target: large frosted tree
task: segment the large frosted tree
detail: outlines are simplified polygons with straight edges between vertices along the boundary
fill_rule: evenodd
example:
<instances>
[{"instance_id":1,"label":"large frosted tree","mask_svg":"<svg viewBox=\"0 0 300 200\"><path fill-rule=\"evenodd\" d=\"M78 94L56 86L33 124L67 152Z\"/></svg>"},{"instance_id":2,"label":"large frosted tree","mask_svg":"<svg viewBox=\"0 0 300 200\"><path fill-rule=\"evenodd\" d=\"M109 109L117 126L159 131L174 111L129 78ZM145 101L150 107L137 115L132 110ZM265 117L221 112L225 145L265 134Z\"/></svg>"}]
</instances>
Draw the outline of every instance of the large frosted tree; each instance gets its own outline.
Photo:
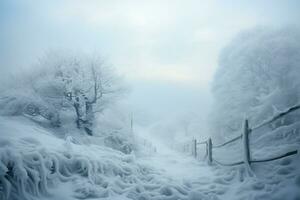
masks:
<instances>
[{"instance_id":1,"label":"large frosted tree","mask_svg":"<svg viewBox=\"0 0 300 200\"><path fill-rule=\"evenodd\" d=\"M229 137L241 129L242 123L246 117L250 120L251 125L255 125L271 117L280 111L292 106L300 103L300 81L299 77L300 71L300 34L299 30L289 27L283 29L257 28L240 33L235 39L223 49L219 57L219 66L214 78L212 90L215 100L214 109L212 115L212 130L214 135L220 137ZM276 126L278 126L289 123L293 123L294 117L287 117Z\"/></svg>"},{"instance_id":2,"label":"large frosted tree","mask_svg":"<svg viewBox=\"0 0 300 200\"><path fill-rule=\"evenodd\" d=\"M51 90L61 90L59 95L55 98L62 99L66 106L72 107L76 117L76 122L77 128L85 130L88 134L92 134L92 129L94 121L94 114L101 112L106 108L108 104L114 102L115 98L121 95L124 90L121 79L115 72L112 67L104 63L102 59L98 57L89 57L69 55L67 56L58 56L57 54L51 55L51 54L41 60L40 65L46 66L51 69L52 69L48 76L51 80L47 82L49 86L53 80L57 85L52 86Z\"/></svg>"}]
</instances>

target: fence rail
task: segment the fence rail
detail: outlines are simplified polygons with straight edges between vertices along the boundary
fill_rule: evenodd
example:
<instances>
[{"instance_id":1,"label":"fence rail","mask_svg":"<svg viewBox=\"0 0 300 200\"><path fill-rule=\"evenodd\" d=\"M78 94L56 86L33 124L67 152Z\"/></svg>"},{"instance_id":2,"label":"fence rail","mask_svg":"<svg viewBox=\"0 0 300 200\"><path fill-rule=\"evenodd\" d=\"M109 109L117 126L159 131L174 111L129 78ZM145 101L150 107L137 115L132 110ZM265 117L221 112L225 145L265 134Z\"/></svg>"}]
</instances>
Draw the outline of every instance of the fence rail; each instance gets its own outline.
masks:
<instances>
[{"instance_id":1,"label":"fence rail","mask_svg":"<svg viewBox=\"0 0 300 200\"><path fill-rule=\"evenodd\" d=\"M300 105L296 105L282 112L268 120L267 120L261 124L251 129L249 125L247 118L244 123L243 132L244 133L231 139L221 144L215 145L213 145L212 140L210 137L207 141L204 141L200 142L195 139L193 139L192 144L192 154L196 159L197 157L197 151L198 145L205 145L206 147L205 159L207 159L208 164L211 165L215 163L222 166L234 166L238 165L245 164L247 168L251 169L250 168L251 163L257 163L273 161L297 154L299 150L296 150L290 151L281 155L272 157L273 158L259 159L251 159L249 139L249 136L253 131L272 123L286 115L290 113L300 109ZM214 158L213 157L213 149L215 149L223 147L229 144L239 140L240 139L242 139L243 149L244 156L242 161L235 162L231 163L224 163L219 161Z\"/></svg>"},{"instance_id":2,"label":"fence rail","mask_svg":"<svg viewBox=\"0 0 300 200\"><path fill-rule=\"evenodd\" d=\"M280 113L272 118L253 128L252 127L252 131L256 130L266 125L271 123L284 116L299 109L300 109L300 105L295 105L297 106L294 106L290 108L285 111Z\"/></svg>"},{"instance_id":3,"label":"fence rail","mask_svg":"<svg viewBox=\"0 0 300 200\"><path fill-rule=\"evenodd\" d=\"M231 142L237 141L237 140L242 138L242 135L240 135L228 141L223 143L224 144L217 145L213 145L213 148L219 148L227 145L228 144L233 143Z\"/></svg>"}]
</instances>

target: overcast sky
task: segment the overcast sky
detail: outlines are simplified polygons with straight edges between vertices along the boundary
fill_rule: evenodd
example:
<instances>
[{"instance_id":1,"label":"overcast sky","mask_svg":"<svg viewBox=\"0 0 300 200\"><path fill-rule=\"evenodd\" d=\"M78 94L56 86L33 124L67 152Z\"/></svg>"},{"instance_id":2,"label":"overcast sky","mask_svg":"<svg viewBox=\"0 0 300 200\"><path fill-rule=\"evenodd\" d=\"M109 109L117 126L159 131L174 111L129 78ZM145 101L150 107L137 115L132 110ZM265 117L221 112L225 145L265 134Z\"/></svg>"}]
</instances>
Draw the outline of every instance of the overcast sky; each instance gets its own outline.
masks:
<instances>
[{"instance_id":1,"label":"overcast sky","mask_svg":"<svg viewBox=\"0 0 300 200\"><path fill-rule=\"evenodd\" d=\"M266 26L279 26L299 23L300 15L300 1L294 0L258 0L246 1L224 0L134 0L51 0L47 1L39 0L0 0L0 73L5 74L11 71L29 67L48 50L55 50L59 49L80 51L88 53L101 54L123 74L131 85L132 91L129 100L137 109L155 112L159 114L188 110L205 110L210 101L209 86L217 66L218 51L239 31L259 25Z\"/></svg>"}]
</instances>

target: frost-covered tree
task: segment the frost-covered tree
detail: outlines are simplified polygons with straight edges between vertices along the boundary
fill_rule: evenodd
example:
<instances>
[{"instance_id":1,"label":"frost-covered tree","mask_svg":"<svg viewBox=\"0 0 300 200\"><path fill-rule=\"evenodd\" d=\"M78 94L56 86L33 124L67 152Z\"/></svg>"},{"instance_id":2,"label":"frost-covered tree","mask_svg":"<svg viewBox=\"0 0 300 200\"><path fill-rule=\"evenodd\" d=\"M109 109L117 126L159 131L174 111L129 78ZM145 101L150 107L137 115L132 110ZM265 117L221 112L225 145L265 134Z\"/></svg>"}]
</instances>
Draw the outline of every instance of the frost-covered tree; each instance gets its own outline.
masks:
<instances>
[{"instance_id":1,"label":"frost-covered tree","mask_svg":"<svg viewBox=\"0 0 300 200\"><path fill-rule=\"evenodd\" d=\"M40 64L52 69L52 75L50 72L50 78L59 84L53 85L52 90L60 91L60 95L56 96L56 99L62 99L66 105L72 107L76 116L76 122L77 128L82 128L91 136L93 124L95 117L95 113L101 112L105 109L107 105L111 103L124 92L124 88L120 78L110 66L105 64L99 57L95 58L75 56L59 56L55 55L50 55L40 62ZM49 84L51 84L51 80Z\"/></svg>"},{"instance_id":2,"label":"frost-covered tree","mask_svg":"<svg viewBox=\"0 0 300 200\"><path fill-rule=\"evenodd\" d=\"M229 136L240 130L243 121L246 117L250 119L251 125L255 125L271 117L279 111L300 103L300 81L299 77L300 71L300 31L293 28L278 29L262 28L257 28L240 33L230 44L228 44L222 51L219 58L219 67L215 75L212 90L215 100L214 110L212 114L212 130L214 135L224 137ZM294 117L287 117L281 122L277 126L288 123L293 123Z\"/></svg>"},{"instance_id":3,"label":"frost-covered tree","mask_svg":"<svg viewBox=\"0 0 300 200\"><path fill-rule=\"evenodd\" d=\"M19 94L19 91L28 91L22 92L23 96L17 95L4 95L3 99L9 102L16 102L20 108L16 109L17 112L34 116L39 115L49 120L56 121L56 124L60 124L60 114L64 111L74 114L77 128L85 130L91 136L96 113L102 112L107 106L115 101L125 90L123 86L122 81L111 66L107 65L98 57L93 57L52 53L39 60L38 64L34 67L35 71L28 76L21 77L26 80L15 93ZM40 112L48 109L48 112Z\"/></svg>"}]
</instances>

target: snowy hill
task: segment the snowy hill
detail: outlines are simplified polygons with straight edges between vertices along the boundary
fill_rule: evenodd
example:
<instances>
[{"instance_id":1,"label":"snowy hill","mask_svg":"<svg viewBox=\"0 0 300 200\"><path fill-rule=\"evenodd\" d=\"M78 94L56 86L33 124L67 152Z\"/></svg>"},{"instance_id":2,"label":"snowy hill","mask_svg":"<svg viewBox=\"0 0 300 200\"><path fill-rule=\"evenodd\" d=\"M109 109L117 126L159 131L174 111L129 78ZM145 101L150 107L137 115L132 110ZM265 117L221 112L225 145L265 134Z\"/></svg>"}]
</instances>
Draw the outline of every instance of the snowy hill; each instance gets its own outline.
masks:
<instances>
[{"instance_id":1,"label":"snowy hill","mask_svg":"<svg viewBox=\"0 0 300 200\"><path fill-rule=\"evenodd\" d=\"M137 161L133 154L127 155L119 151L110 148L92 144L80 144L72 143L76 140L70 136L65 139L58 138L50 131L38 126L30 120L19 117L2 118L0 124L1 135L0 138L1 182L0 189L1 199L9 199L13 200L26 199L92 199L191 199L193 194L188 185L185 185L163 174L163 172L140 161Z\"/></svg>"},{"instance_id":2,"label":"snowy hill","mask_svg":"<svg viewBox=\"0 0 300 200\"><path fill-rule=\"evenodd\" d=\"M256 177L247 177L242 166L230 167L209 166L204 162L196 160L186 155L179 154L162 146L158 146L158 154L140 154L136 157L135 153L127 154L102 145L97 145L89 135L83 144L73 137L60 138L50 130L42 127L28 119L21 117L1 117L0 124L0 165L0 189L1 199L17 200L30 199L56 200L61 199L67 200L82 199L113 199L124 200L128 199L159 200L181 200L254 199L296 199L300 197L300 175L299 170L300 160L298 155L280 160L262 164L253 164L253 169Z\"/></svg>"},{"instance_id":3,"label":"snowy hill","mask_svg":"<svg viewBox=\"0 0 300 200\"><path fill-rule=\"evenodd\" d=\"M137 165L132 164L134 161L134 157L109 148L91 144L76 144L72 142L72 138L60 139L47 130L37 126L26 119L18 118L1 119L1 172L2 176L1 181L2 185L1 190L2 199L34 199L34 195L39 198L48 194L55 194L52 199L62 199L62 197L55 195L65 195L63 199L67 196L76 198L99 197L108 197L114 194L118 194L118 187L126 187L126 184L136 178L139 179L147 169ZM60 188L59 191L51 192L51 189Z\"/></svg>"}]
</instances>

